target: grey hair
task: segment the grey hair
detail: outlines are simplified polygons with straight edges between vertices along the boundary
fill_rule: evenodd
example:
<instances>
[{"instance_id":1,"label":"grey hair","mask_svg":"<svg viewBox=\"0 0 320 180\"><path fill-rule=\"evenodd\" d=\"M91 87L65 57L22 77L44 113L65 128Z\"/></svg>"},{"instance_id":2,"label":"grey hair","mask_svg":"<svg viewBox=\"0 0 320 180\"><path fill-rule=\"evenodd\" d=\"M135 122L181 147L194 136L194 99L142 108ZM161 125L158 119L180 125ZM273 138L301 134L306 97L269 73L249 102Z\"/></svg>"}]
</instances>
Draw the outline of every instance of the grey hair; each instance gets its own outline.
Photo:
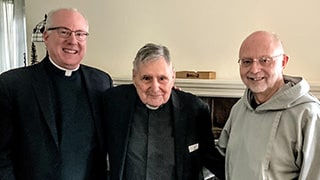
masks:
<instances>
[{"instance_id":1,"label":"grey hair","mask_svg":"<svg viewBox=\"0 0 320 180\"><path fill-rule=\"evenodd\" d=\"M148 43L142 47L137 53L135 58L133 62L133 69L136 70L137 70L139 65L149 61L159 59L157 58L163 57L169 66L171 64L170 55L168 48L162 45L159 45L151 43Z\"/></svg>"},{"instance_id":2,"label":"grey hair","mask_svg":"<svg viewBox=\"0 0 320 180\"><path fill-rule=\"evenodd\" d=\"M82 15L85 20L87 24L87 28L89 29L89 24L87 18L79 11L75 8L58 8L60 9L55 9L50 11L47 16L45 27L45 31L46 30L51 27L52 27L52 19L54 18L52 18L54 14L62 10L77 12Z\"/></svg>"}]
</instances>

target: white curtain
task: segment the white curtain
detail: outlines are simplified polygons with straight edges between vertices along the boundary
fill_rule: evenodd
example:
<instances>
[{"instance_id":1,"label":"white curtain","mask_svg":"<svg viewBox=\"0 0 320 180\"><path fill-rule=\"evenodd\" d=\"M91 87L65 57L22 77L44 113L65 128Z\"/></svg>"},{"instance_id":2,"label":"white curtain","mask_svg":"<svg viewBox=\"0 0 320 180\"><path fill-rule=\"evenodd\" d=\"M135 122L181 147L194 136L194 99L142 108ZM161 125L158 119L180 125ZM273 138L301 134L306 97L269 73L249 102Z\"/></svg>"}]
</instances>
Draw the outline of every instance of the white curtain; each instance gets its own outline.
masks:
<instances>
[{"instance_id":1,"label":"white curtain","mask_svg":"<svg viewBox=\"0 0 320 180\"><path fill-rule=\"evenodd\" d=\"M15 68L25 66L27 65L27 49L25 17L25 0L0 0L0 60L0 73Z\"/></svg>"}]
</instances>

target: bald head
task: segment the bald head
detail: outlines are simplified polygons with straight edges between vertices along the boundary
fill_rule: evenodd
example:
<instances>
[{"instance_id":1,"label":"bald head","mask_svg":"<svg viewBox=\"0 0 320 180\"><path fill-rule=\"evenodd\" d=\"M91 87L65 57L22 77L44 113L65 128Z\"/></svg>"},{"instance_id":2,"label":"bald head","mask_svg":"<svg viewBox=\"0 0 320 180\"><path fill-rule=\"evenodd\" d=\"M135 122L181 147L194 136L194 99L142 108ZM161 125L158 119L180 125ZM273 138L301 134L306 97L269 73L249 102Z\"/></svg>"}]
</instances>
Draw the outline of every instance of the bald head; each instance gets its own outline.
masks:
<instances>
[{"instance_id":1,"label":"bald head","mask_svg":"<svg viewBox=\"0 0 320 180\"><path fill-rule=\"evenodd\" d=\"M271 55L284 54L284 51L283 46L281 41L275 33L264 31L257 31L251 34L243 41L239 51L239 57L255 57L265 55Z\"/></svg>"},{"instance_id":2,"label":"bald head","mask_svg":"<svg viewBox=\"0 0 320 180\"><path fill-rule=\"evenodd\" d=\"M55 9L50 11L48 14L46 22L45 29L46 30L51 27L54 26L57 20L66 20L70 19L70 20L70 21L75 19L76 21L83 21L86 26L85 29L85 31L89 31L89 27L87 19L85 18L83 14L76 9L74 8L58 8L60 9ZM73 19L70 18L75 18Z\"/></svg>"}]
</instances>

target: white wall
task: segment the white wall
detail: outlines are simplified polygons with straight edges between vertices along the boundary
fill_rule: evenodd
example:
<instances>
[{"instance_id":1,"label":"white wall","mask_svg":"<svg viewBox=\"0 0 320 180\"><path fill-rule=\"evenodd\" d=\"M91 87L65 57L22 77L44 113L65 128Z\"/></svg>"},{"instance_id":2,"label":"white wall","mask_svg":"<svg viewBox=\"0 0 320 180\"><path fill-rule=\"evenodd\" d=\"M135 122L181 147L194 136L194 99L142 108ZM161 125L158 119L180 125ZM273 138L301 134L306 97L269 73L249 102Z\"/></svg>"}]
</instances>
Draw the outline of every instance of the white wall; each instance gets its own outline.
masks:
<instances>
[{"instance_id":1,"label":"white wall","mask_svg":"<svg viewBox=\"0 0 320 180\"><path fill-rule=\"evenodd\" d=\"M238 49L242 41L247 35L256 30L266 30L276 32L284 42L286 52L290 57L289 63L285 71L287 74L304 76L310 82L319 83L320 53L320 0L307 0L303 1L295 0L271 0L267 1L259 0L227 0L223 1L211 0L136 0L132 1L128 0L26 0L27 25L29 40L34 26L43 19L45 13L52 9L60 7L75 7L85 14L89 21L90 27L90 34L88 42L88 51L83 63L97 67L108 72L114 77L131 77L132 61L138 49L148 42L153 42L165 45L170 49L176 70L212 70L217 72L217 79L226 80L239 80L237 59L238 55Z\"/></svg>"}]
</instances>

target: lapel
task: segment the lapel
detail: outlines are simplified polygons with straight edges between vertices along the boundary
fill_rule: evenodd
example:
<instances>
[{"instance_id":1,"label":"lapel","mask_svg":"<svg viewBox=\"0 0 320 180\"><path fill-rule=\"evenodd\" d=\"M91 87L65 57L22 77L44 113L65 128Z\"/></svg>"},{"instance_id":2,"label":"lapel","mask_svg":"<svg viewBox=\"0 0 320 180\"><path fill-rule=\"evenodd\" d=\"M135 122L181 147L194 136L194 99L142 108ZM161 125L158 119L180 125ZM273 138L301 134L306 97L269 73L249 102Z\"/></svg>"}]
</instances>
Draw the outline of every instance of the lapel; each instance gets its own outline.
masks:
<instances>
[{"instance_id":1,"label":"lapel","mask_svg":"<svg viewBox=\"0 0 320 180\"><path fill-rule=\"evenodd\" d=\"M91 113L92 111L93 120L96 128L99 141L100 145L101 144L100 148L104 147L104 141L103 139L105 135L103 134L102 125L102 113L101 108L102 104L102 94L100 97L101 92L100 91L103 91L102 87L102 85L100 89L99 83L104 83L102 80L98 79L91 72L86 66L82 65L80 65L80 69L79 67L80 73L84 76L82 76L84 80L86 90L89 102ZM98 94L97 91L98 91L100 92ZM98 102L101 100L101 103Z\"/></svg>"},{"instance_id":2,"label":"lapel","mask_svg":"<svg viewBox=\"0 0 320 180\"><path fill-rule=\"evenodd\" d=\"M47 123L54 140L57 147L58 149L59 147L58 135L57 131L54 112L54 105L52 88L51 86L50 79L47 74L45 70L44 63L48 63L49 60L50 59L46 58L41 61L39 65L35 65L34 70L35 70L32 75L33 77L31 80L32 86L34 89L36 97L38 100L40 106L41 114L42 112L44 118Z\"/></svg>"},{"instance_id":3,"label":"lapel","mask_svg":"<svg viewBox=\"0 0 320 180\"><path fill-rule=\"evenodd\" d=\"M89 71L87 71L86 67L85 67L82 65L81 64L79 69L82 74L84 79L85 87L86 88L89 101L89 104L92 112L93 118L95 122L99 122L96 120L99 119L99 112L100 106L99 108L99 103L96 101L98 97L94 95L96 95L96 93L94 93L96 86L97 88L96 82L92 79L90 74ZM100 127L102 126L97 126ZM102 83L101 81L100 83Z\"/></svg>"},{"instance_id":4,"label":"lapel","mask_svg":"<svg viewBox=\"0 0 320 180\"><path fill-rule=\"evenodd\" d=\"M126 115L122 116L123 118L121 121L123 129L121 130L115 130L126 134L124 136L124 139L119 139L119 140L124 142L123 147L123 149L119 150L119 151L121 155L121 162L120 173L121 179L123 178L125 161L126 156L129 142L129 139L130 131L134 115L136 103L138 96L135 89L134 85L132 83L128 89L130 90L124 94L124 98L122 102L124 106L123 107L123 113Z\"/></svg>"},{"instance_id":5,"label":"lapel","mask_svg":"<svg viewBox=\"0 0 320 180\"><path fill-rule=\"evenodd\" d=\"M174 129L175 147L176 157L177 177L178 179L182 179L183 175L184 163L183 165L185 152L186 144L186 139L187 133L186 135L187 124L186 119L187 121L187 113L183 111L184 107L184 104L180 99L175 91L176 90L172 90L172 96L171 94L173 108L172 113L173 111Z\"/></svg>"}]
</instances>

